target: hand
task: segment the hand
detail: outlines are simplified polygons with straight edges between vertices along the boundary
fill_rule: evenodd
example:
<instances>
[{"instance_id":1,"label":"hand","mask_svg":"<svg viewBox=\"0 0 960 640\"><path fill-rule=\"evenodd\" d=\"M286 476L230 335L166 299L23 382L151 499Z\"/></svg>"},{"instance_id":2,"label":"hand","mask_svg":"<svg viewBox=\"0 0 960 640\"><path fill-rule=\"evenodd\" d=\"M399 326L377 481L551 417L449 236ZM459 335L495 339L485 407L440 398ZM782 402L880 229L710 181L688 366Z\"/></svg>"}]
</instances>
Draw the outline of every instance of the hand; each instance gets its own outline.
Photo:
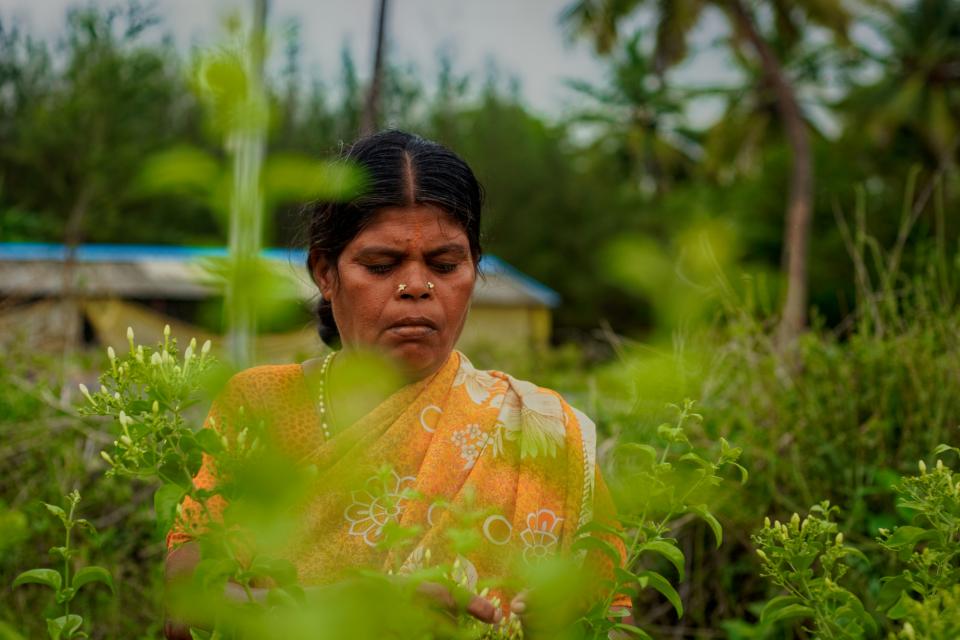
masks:
<instances>
[{"instance_id":1,"label":"hand","mask_svg":"<svg viewBox=\"0 0 960 640\"><path fill-rule=\"evenodd\" d=\"M463 610L478 620L488 624L498 624L502 618L502 611L487 599L480 596L464 593L458 594L469 598ZM446 610L454 614L459 612L458 600L447 586L434 582L422 582L417 587L417 592L438 604ZM463 602L462 597L459 601Z\"/></svg>"}]
</instances>

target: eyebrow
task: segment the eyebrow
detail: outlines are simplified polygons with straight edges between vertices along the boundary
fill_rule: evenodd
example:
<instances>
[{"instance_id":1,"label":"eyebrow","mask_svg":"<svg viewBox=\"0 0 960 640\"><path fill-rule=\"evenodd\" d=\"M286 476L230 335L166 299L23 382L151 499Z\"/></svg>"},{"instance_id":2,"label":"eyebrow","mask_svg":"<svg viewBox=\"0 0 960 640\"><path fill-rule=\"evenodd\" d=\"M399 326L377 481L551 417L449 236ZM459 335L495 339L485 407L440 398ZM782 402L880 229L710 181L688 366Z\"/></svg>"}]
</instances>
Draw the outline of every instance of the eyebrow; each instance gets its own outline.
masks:
<instances>
[{"instance_id":1,"label":"eyebrow","mask_svg":"<svg viewBox=\"0 0 960 640\"><path fill-rule=\"evenodd\" d=\"M372 246L361 249L355 257L359 259L368 257L381 256L396 258L402 258L408 255L406 251L387 246ZM426 252L426 257L431 258L446 254L450 254L459 258L465 258L468 254L467 250L460 243L449 243L437 247Z\"/></svg>"}]
</instances>

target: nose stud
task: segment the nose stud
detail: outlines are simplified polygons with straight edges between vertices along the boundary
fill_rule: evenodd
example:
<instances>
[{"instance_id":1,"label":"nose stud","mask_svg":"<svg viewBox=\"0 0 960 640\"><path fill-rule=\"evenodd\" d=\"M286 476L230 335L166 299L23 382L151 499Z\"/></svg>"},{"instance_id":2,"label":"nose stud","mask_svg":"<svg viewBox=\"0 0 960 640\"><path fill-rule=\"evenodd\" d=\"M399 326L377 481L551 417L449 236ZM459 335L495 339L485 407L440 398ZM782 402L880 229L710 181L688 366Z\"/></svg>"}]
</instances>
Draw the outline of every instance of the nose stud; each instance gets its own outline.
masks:
<instances>
[{"instance_id":1,"label":"nose stud","mask_svg":"<svg viewBox=\"0 0 960 640\"><path fill-rule=\"evenodd\" d=\"M432 281L428 281L426 282L426 286L429 290L433 290L435 287L434 283L430 282Z\"/></svg>"},{"instance_id":2,"label":"nose stud","mask_svg":"<svg viewBox=\"0 0 960 640\"><path fill-rule=\"evenodd\" d=\"M402 283L400 283L397 288L397 292L399 293L403 293L409 285Z\"/></svg>"}]
</instances>

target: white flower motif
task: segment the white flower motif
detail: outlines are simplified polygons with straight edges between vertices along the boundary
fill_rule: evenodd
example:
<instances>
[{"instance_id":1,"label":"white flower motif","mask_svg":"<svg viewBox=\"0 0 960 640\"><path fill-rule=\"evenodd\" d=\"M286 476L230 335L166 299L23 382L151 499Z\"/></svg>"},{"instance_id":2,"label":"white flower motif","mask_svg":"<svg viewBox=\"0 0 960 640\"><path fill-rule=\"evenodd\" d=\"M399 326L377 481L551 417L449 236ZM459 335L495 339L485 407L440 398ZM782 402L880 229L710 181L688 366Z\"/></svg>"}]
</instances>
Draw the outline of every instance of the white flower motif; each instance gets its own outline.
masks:
<instances>
[{"instance_id":1,"label":"white flower motif","mask_svg":"<svg viewBox=\"0 0 960 640\"><path fill-rule=\"evenodd\" d=\"M487 434L483 432L478 424L470 424L462 429L456 431L452 434L451 440L460 450L460 454L464 461L464 469L468 469L472 468L482 452L489 438Z\"/></svg>"},{"instance_id":2,"label":"white flower motif","mask_svg":"<svg viewBox=\"0 0 960 640\"><path fill-rule=\"evenodd\" d=\"M520 440L521 458L543 455L556 456L558 450L564 446L566 431L566 415L561 401L558 396L529 382L515 379L510 377L510 388L504 396L498 422L502 425L503 433L509 441ZM497 451L502 452L502 447Z\"/></svg>"},{"instance_id":3,"label":"white flower motif","mask_svg":"<svg viewBox=\"0 0 960 640\"><path fill-rule=\"evenodd\" d=\"M458 554L455 558L450 575L449 576L451 580L470 591L475 592L479 577L478 572L474 564L463 555Z\"/></svg>"},{"instance_id":4,"label":"white flower motif","mask_svg":"<svg viewBox=\"0 0 960 640\"><path fill-rule=\"evenodd\" d=\"M557 516L551 509L542 509L528 514L526 520L527 528L520 533L520 537L524 544L523 557L526 562L530 563L542 559L555 551L558 541L557 527L561 524L564 519Z\"/></svg>"},{"instance_id":5,"label":"white flower motif","mask_svg":"<svg viewBox=\"0 0 960 640\"><path fill-rule=\"evenodd\" d=\"M422 546L418 545L410 554L406 559L398 571L402 575L408 575L420 570L428 566L430 559L430 551Z\"/></svg>"},{"instance_id":6,"label":"white flower motif","mask_svg":"<svg viewBox=\"0 0 960 640\"><path fill-rule=\"evenodd\" d=\"M492 396L494 391L502 382L488 372L475 369L466 357L461 355L461 363L453 382L453 387L463 385L468 395L475 404L482 405Z\"/></svg>"},{"instance_id":7,"label":"white flower motif","mask_svg":"<svg viewBox=\"0 0 960 640\"><path fill-rule=\"evenodd\" d=\"M415 481L415 476L399 476L395 471L391 471L393 487L388 486L386 481L380 476L373 476L367 482L368 490L355 491L351 492L352 503L345 508L344 517L351 524L348 534L361 537L367 545L375 547L387 522L397 522L403 512L405 499L402 495L404 490L412 486Z\"/></svg>"}]
</instances>

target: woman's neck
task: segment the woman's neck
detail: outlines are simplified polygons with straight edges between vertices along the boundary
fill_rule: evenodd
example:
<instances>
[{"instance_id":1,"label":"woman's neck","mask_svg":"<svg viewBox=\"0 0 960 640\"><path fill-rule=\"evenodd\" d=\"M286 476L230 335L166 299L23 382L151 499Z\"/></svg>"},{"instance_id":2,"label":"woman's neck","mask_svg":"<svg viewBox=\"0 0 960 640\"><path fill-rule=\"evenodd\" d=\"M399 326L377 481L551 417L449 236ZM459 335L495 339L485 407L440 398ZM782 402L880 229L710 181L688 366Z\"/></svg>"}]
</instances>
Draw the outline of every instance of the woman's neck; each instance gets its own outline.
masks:
<instances>
[{"instance_id":1,"label":"woman's neck","mask_svg":"<svg viewBox=\"0 0 960 640\"><path fill-rule=\"evenodd\" d=\"M304 370L309 380L311 389L318 393L321 387L324 391L326 412L325 420L335 433L353 424L369 413L395 392L410 382L392 363L377 354L353 349L345 349L336 353L329 363L325 372L321 372L322 358L304 362ZM324 380L317 379L322 375Z\"/></svg>"}]
</instances>

